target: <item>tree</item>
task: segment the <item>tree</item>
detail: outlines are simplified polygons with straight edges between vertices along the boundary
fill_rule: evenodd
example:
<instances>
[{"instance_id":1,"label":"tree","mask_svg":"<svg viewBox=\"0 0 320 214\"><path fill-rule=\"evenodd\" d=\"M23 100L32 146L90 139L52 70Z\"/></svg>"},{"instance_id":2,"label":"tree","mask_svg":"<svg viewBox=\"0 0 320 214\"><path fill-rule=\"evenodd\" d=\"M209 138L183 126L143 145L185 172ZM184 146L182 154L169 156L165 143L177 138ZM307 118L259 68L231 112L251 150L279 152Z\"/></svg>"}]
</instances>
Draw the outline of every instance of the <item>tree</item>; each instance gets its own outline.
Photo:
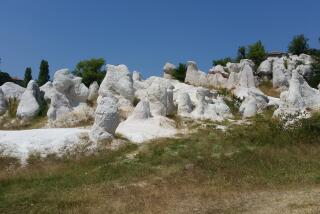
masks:
<instances>
[{"instance_id":1,"label":"tree","mask_svg":"<svg viewBox=\"0 0 320 214\"><path fill-rule=\"evenodd\" d=\"M246 57L246 47L244 46L240 46L238 49L237 55L237 59L238 63L241 59L245 59Z\"/></svg>"},{"instance_id":2,"label":"tree","mask_svg":"<svg viewBox=\"0 0 320 214\"><path fill-rule=\"evenodd\" d=\"M72 72L76 75L80 77L82 77L82 81L86 86L90 86L91 83L95 81L97 81L99 85L101 83L104 77L106 72L103 68L105 64L105 60L102 58L93 58L88 60L83 60L79 62L76 66L75 70Z\"/></svg>"},{"instance_id":3,"label":"tree","mask_svg":"<svg viewBox=\"0 0 320 214\"><path fill-rule=\"evenodd\" d=\"M32 81L32 69L29 67L27 67L25 71L24 78L24 83L26 87L27 85L28 84L31 79Z\"/></svg>"},{"instance_id":4,"label":"tree","mask_svg":"<svg viewBox=\"0 0 320 214\"><path fill-rule=\"evenodd\" d=\"M174 78L175 79L180 80L178 81L184 82L186 74L187 68L186 64L180 63L179 64L179 65L174 71L172 75Z\"/></svg>"},{"instance_id":5,"label":"tree","mask_svg":"<svg viewBox=\"0 0 320 214\"><path fill-rule=\"evenodd\" d=\"M293 37L293 39L290 43L288 47L288 52L293 53L291 54L299 55L303 53L308 53L309 48L309 44L308 43L309 39L308 39L302 34L301 34Z\"/></svg>"},{"instance_id":6,"label":"tree","mask_svg":"<svg viewBox=\"0 0 320 214\"><path fill-rule=\"evenodd\" d=\"M8 82L12 82L12 79L8 73L0 71L0 86L5 83Z\"/></svg>"},{"instance_id":7,"label":"tree","mask_svg":"<svg viewBox=\"0 0 320 214\"><path fill-rule=\"evenodd\" d=\"M219 65L223 66L227 66L225 65L229 62L233 62L232 58L228 57L225 58L216 60L213 60L213 66Z\"/></svg>"},{"instance_id":8,"label":"tree","mask_svg":"<svg viewBox=\"0 0 320 214\"><path fill-rule=\"evenodd\" d=\"M44 60L42 60L40 64L40 69L38 79L38 85L41 86L48 82L50 80L49 71L49 66L48 61Z\"/></svg>"},{"instance_id":9,"label":"tree","mask_svg":"<svg viewBox=\"0 0 320 214\"><path fill-rule=\"evenodd\" d=\"M248 49L247 58L252 60L255 64L257 66L259 66L264 59L265 61L266 56L266 52L264 47L261 41L260 40L255 43L251 45L248 46Z\"/></svg>"}]
</instances>

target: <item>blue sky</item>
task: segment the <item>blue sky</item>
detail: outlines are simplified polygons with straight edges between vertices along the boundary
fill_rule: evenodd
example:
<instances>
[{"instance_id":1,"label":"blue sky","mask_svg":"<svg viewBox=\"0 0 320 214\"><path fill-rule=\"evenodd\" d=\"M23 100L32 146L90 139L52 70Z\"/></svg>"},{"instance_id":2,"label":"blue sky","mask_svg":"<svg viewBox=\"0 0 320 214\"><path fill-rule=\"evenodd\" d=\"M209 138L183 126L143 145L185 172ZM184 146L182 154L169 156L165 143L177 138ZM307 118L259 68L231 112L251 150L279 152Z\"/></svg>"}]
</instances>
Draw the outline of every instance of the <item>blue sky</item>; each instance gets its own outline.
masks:
<instances>
[{"instance_id":1,"label":"blue sky","mask_svg":"<svg viewBox=\"0 0 320 214\"><path fill-rule=\"evenodd\" d=\"M238 46L250 44L260 39L268 50L286 50L288 43L294 35L304 33L310 40L310 46L319 47L318 39L320 35L320 0L314 0L258 0L226 0L222 1L206 0L28 0L0 0L0 56L2 60L0 69L9 73L13 76L23 77L25 67L32 66L34 78L38 75L39 62L44 58L49 61L51 75L58 69L63 68L73 69L79 60L97 57L104 57L109 64L126 64L131 71L138 70L146 77L152 75L161 75L164 63L168 61L176 63L194 59L202 70L207 71L210 67L213 59L229 56L235 56Z\"/></svg>"}]
</instances>

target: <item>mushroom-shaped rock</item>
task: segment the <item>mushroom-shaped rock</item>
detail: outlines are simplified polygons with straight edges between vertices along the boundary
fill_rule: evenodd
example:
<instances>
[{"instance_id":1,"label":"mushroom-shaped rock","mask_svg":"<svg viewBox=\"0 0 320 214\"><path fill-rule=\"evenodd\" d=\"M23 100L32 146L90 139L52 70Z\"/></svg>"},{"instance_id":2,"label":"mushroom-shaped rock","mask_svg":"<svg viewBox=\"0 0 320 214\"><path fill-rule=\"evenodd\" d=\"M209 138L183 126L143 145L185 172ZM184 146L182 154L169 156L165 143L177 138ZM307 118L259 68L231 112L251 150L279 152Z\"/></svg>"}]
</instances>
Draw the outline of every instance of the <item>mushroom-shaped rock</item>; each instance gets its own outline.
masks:
<instances>
[{"instance_id":1,"label":"mushroom-shaped rock","mask_svg":"<svg viewBox=\"0 0 320 214\"><path fill-rule=\"evenodd\" d=\"M278 109L274 112L274 116L290 115L301 114L305 114L305 116L308 116L311 110L318 110L320 107L320 91L310 87L303 77L295 70L293 70L291 79L289 82L289 87L288 91L282 92L280 96L280 105Z\"/></svg>"},{"instance_id":2,"label":"mushroom-shaped rock","mask_svg":"<svg viewBox=\"0 0 320 214\"><path fill-rule=\"evenodd\" d=\"M1 87L2 90L7 101L8 100L11 98L17 98L19 100L26 89L14 83L10 82L5 82Z\"/></svg>"},{"instance_id":3,"label":"mushroom-shaped rock","mask_svg":"<svg viewBox=\"0 0 320 214\"><path fill-rule=\"evenodd\" d=\"M185 82L195 86L205 86L208 84L207 81L206 74L198 69L198 68L195 62L193 61L188 61L187 71L186 73Z\"/></svg>"},{"instance_id":4,"label":"mushroom-shaped rock","mask_svg":"<svg viewBox=\"0 0 320 214\"><path fill-rule=\"evenodd\" d=\"M168 62L164 65L163 70L163 77L167 79L171 79L173 78L172 76L176 68L176 66L175 65Z\"/></svg>"},{"instance_id":5,"label":"mushroom-shaped rock","mask_svg":"<svg viewBox=\"0 0 320 214\"><path fill-rule=\"evenodd\" d=\"M97 82L95 81L92 83L91 83L89 87L88 100L92 102L93 101L94 101L98 98L99 94L98 95L99 90L99 86Z\"/></svg>"},{"instance_id":6,"label":"mushroom-shaped rock","mask_svg":"<svg viewBox=\"0 0 320 214\"><path fill-rule=\"evenodd\" d=\"M16 115L20 118L25 119L30 119L36 116L37 116L38 113L40 109L40 105L42 97L41 96L40 90L37 84L34 80L31 80L28 84L26 91L22 94L21 99L18 106Z\"/></svg>"},{"instance_id":7,"label":"mushroom-shaped rock","mask_svg":"<svg viewBox=\"0 0 320 214\"><path fill-rule=\"evenodd\" d=\"M0 115L4 114L6 112L7 108L7 102L5 98L4 94L1 88L0 89Z\"/></svg>"},{"instance_id":8,"label":"mushroom-shaped rock","mask_svg":"<svg viewBox=\"0 0 320 214\"><path fill-rule=\"evenodd\" d=\"M116 133L120 134L127 138L131 141L135 143L140 143L145 141L163 137L171 137L177 133L175 126L174 121L168 118L161 116L157 116L153 117L151 116L149 102L146 100L141 100L135 108L132 114L128 118L128 119L120 123L116 131Z\"/></svg>"},{"instance_id":9,"label":"mushroom-shaped rock","mask_svg":"<svg viewBox=\"0 0 320 214\"><path fill-rule=\"evenodd\" d=\"M89 135L91 140L95 142L99 142L108 141L112 139L116 129L118 126L120 122L120 117L118 113L118 109L117 104L118 101L116 97L111 93L105 93L104 96L100 96L98 99L98 104L95 113L95 119L94 124Z\"/></svg>"}]
</instances>

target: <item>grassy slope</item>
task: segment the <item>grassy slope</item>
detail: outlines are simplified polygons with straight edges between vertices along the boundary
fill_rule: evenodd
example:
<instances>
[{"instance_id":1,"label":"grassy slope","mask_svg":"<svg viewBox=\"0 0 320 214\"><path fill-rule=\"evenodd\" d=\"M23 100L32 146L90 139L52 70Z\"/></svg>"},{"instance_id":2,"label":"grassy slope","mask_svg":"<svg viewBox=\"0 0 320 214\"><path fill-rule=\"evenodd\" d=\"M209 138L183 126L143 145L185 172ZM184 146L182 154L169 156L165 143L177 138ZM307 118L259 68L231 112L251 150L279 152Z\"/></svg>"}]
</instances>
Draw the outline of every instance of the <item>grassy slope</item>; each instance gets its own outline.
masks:
<instances>
[{"instance_id":1,"label":"grassy slope","mask_svg":"<svg viewBox=\"0 0 320 214\"><path fill-rule=\"evenodd\" d=\"M129 144L117 151L103 151L96 155L87 157L58 160L54 158L38 161L34 161L26 168L14 169L13 166L8 167L8 159L0 160L0 213L57 213L61 212L74 213L217 213L235 213L251 210L257 206L256 199L264 194L269 198L282 197L282 200L289 200L288 195L278 191L283 190L316 189L320 187L320 116L302 122L302 127L292 131L283 131L278 122L270 120L268 115L255 117L252 125L240 126L232 125L229 131L225 133L215 129L213 124L209 123L194 134L177 139L165 139L156 141L150 144L140 146ZM320 207L311 200L302 203L294 201L284 208L291 210L306 208L319 211ZM269 205L265 199L262 204Z\"/></svg>"}]
</instances>

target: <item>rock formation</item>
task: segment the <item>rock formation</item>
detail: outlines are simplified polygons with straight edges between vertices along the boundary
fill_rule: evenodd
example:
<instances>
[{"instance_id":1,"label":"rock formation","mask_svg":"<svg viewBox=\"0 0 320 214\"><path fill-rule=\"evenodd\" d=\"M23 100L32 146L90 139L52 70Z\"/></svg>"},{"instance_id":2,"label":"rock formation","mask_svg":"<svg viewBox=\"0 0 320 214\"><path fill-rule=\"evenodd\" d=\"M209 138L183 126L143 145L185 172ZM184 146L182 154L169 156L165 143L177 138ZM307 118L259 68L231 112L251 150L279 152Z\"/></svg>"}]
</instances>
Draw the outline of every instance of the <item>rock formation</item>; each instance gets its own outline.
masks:
<instances>
[{"instance_id":1,"label":"rock formation","mask_svg":"<svg viewBox=\"0 0 320 214\"><path fill-rule=\"evenodd\" d=\"M43 94L40 93L40 90L37 84L34 80L31 80L28 84L27 88L23 94L22 93L21 99L18 106L16 115L20 118L25 119L31 119L35 117L39 112L41 103L42 103L43 98Z\"/></svg>"},{"instance_id":2,"label":"rock formation","mask_svg":"<svg viewBox=\"0 0 320 214\"><path fill-rule=\"evenodd\" d=\"M0 89L0 115L4 114L6 112L7 108L7 102L5 98L4 94L1 88Z\"/></svg>"}]
</instances>

